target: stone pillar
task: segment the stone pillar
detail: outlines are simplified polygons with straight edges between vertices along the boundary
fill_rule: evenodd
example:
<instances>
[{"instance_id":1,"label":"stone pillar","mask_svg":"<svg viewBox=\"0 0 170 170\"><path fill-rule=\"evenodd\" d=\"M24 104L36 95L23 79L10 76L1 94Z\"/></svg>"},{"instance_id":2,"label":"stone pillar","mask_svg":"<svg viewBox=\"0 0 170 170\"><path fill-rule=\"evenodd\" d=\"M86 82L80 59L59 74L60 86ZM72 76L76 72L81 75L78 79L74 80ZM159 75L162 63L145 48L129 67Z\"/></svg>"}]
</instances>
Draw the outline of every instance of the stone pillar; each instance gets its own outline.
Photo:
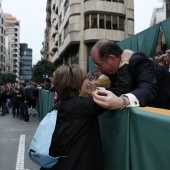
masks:
<instances>
[{"instance_id":1,"label":"stone pillar","mask_svg":"<svg viewBox=\"0 0 170 170\"><path fill-rule=\"evenodd\" d=\"M80 33L80 39L79 54L79 63L80 67L86 70L87 70L87 47L85 43L84 45L84 11L83 13L84 9L84 1L81 1L81 14L80 18L81 16L80 23L81 21L80 28L81 28Z\"/></svg>"}]
</instances>

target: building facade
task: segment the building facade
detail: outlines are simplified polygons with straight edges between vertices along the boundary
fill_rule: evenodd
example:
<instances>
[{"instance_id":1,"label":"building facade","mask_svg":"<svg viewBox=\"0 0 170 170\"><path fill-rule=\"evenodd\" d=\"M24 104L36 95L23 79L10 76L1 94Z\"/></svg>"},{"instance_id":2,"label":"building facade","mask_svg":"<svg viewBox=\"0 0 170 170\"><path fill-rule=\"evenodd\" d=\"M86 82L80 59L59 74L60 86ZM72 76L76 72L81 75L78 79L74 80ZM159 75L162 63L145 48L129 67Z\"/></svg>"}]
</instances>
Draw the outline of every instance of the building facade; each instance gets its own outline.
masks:
<instances>
[{"instance_id":1,"label":"building facade","mask_svg":"<svg viewBox=\"0 0 170 170\"><path fill-rule=\"evenodd\" d=\"M67 63L71 64L75 63L80 65L82 68L89 69L89 58L91 49L95 42L100 39L105 38L118 42L134 34L134 0L47 0L47 17L46 21L48 27L46 27L44 39L42 53L43 58L47 59L55 63L56 66Z\"/></svg>"},{"instance_id":2,"label":"building facade","mask_svg":"<svg viewBox=\"0 0 170 170\"><path fill-rule=\"evenodd\" d=\"M151 21L150 22L150 26L152 26L166 19L166 5L164 2L161 7L157 8L154 8L152 14Z\"/></svg>"},{"instance_id":3,"label":"building facade","mask_svg":"<svg viewBox=\"0 0 170 170\"><path fill-rule=\"evenodd\" d=\"M20 80L26 83L26 84L30 84L31 83L32 71L32 49L28 48L28 45L24 43L20 43Z\"/></svg>"},{"instance_id":4,"label":"building facade","mask_svg":"<svg viewBox=\"0 0 170 170\"><path fill-rule=\"evenodd\" d=\"M5 41L5 29L6 31L5 24L5 19L3 15L3 12L1 6L0 7L0 73L5 73L6 71L6 56Z\"/></svg>"},{"instance_id":5,"label":"building facade","mask_svg":"<svg viewBox=\"0 0 170 170\"><path fill-rule=\"evenodd\" d=\"M20 51L19 47L20 37L20 22L14 17L10 14L6 13L4 13L4 15L6 22L6 37L7 35L10 39L11 44L12 58L12 65L11 67L12 71L12 75L13 73L16 77L16 82L19 82L20 76Z\"/></svg>"},{"instance_id":6,"label":"building facade","mask_svg":"<svg viewBox=\"0 0 170 170\"><path fill-rule=\"evenodd\" d=\"M150 27L158 23L159 23L164 20L168 18L169 16L170 18L170 0L164 0L164 2L163 2L161 7L155 8L153 10L151 19L150 23ZM166 43L164 34L163 33L161 29L159 32L158 42L157 46L156 53L165 53L165 51L166 51L168 47L167 48L167 43Z\"/></svg>"},{"instance_id":7,"label":"building facade","mask_svg":"<svg viewBox=\"0 0 170 170\"><path fill-rule=\"evenodd\" d=\"M5 38L5 43L6 57L6 73L11 73L11 75L13 71L12 68L12 56L11 41L11 37L7 36Z\"/></svg>"},{"instance_id":8,"label":"building facade","mask_svg":"<svg viewBox=\"0 0 170 170\"><path fill-rule=\"evenodd\" d=\"M166 18L170 17L170 0L167 0L165 1L166 5Z\"/></svg>"}]
</instances>

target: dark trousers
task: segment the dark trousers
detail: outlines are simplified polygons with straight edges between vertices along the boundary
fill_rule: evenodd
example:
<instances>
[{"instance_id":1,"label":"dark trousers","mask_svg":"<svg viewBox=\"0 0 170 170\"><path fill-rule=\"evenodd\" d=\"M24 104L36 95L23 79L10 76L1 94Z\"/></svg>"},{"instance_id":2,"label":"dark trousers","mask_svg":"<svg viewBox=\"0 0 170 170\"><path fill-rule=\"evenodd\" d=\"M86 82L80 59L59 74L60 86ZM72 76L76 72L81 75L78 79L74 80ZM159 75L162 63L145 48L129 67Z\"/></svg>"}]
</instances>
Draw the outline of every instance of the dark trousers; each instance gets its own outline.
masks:
<instances>
[{"instance_id":1,"label":"dark trousers","mask_svg":"<svg viewBox=\"0 0 170 170\"><path fill-rule=\"evenodd\" d=\"M13 102L12 105L12 110L13 116L15 116L17 112L17 116L19 116L19 102Z\"/></svg>"},{"instance_id":2,"label":"dark trousers","mask_svg":"<svg viewBox=\"0 0 170 170\"><path fill-rule=\"evenodd\" d=\"M2 115L5 115L6 109L6 102L2 101L1 100L2 113Z\"/></svg>"},{"instance_id":3,"label":"dark trousers","mask_svg":"<svg viewBox=\"0 0 170 170\"><path fill-rule=\"evenodd\" d=\"M29 121L29 119L28 108L27 103L23 102L20 102L20 115L24 120L25 121Z\"/></svg>"},{"instance_id":4,"label":"dark trousers","mask_svg":"<svg viewBox=\"0 0 170 170\"><path fill-rule=\"evenodd\" d=\"M29 103L28 107L31 108L31 107L35 109L36 105L36 99L31 99L29 102Z\"/></svg>"}]
</instances>

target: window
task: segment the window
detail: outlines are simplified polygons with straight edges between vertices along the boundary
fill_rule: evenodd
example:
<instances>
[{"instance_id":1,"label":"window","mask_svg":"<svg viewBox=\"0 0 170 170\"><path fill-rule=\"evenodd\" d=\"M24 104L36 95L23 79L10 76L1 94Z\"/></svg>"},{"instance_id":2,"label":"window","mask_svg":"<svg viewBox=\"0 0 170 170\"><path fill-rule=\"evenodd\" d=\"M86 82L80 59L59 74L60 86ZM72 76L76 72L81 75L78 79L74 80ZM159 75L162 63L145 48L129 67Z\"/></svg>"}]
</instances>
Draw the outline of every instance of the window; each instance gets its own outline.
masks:
<instances>
[{"instance_id":1,"label":"window","mask_svg":"<svg viewBox=\"0 0 170 170\"><path fill-rule=\"evenodd\" d=\"M64 5L64 11L66 14L67 9L69 5L69 0L66 0L65 4Z\"/></svg>"},{"instance_id":2,"label":"window","mask_svg":"<svg viewBox=\"0 0 170 170\"><path fill-rule=\"evenodd\" d=\"M59 31L58 30L58 23L55 27L55 30Z\"/></svg>"},{"instance_id":3,"label":"window","mask_svg":"<svg viewBox=\"0 0 170 170\"><path fill-rule=\"evenodd\" d=\"M117 30L118 29L117 22L117 16L112 16L112 28L113 30Z\"/></svg>"},{"instance_id":4,"label":"window","mask_svg":"<svg viewBox=\"0 0 170 170\"><path fill-rule=\"evenodd\" d=\"M59 36L59 47L61 44L61 33Z\"/></svg>"},{"instance_id":5,"label":"window","mask_svg":"<svg viewBox=\"0 0 170 170\"><path fill-rule=\"evenodd\" d=\"M85 18L85 29L89 29L89 15L86 15Z\"/></svg>"},{"instance_id":6,"label":"window","mask_svg":"<svg viewBox=\"0 0 170 170\"><path fill-rule=\"evenodd\" d=\"M99 18L99 28L105 28L104 21L104 15L101 15L100 13Z\"/></svg>"},{"instance_id":7,"label":"window","mask_svg":"<svg viewBox=\"0 0 170 170\"><path fill-rule=\"evenodd\" d=\"M106 29L111 29L111 15L106 15Z\"/></svg>"},{"instance_id":8,"label":"window","mask_svg":"<svg viewBox=\"0 0 170 170\"><path fill-rule=\"evenodd\" d=\"M123 30L124 32L125 18L124 16L120 16L117 14L111 14L113 15L107 14L87 14L89 15L85 15L85 29L94 28L106 29L117 30ZM90 22L91 26L89 28L89 24Z\"/></svg>"},{"instance_id":9,"label":"window","mask_svg":"<svg viewBox=\"0 0 170 170\"><path fill-rule=\"evenodd\" d=\"M91 14L91 28L97 28L97 14Z\"/></svg>"},{"instance_id":10,"label":"window","mask_svg":"<svg viewBox=\"0 0 170 170\"><path fill-rule=\"evenodd\" d=\"M69 22L67 22L64 29L64 39L65 39L69 32Z\"/></svg>"},{"instance_id":11,"label":"window","mask_svg":"<svg viewBox=\"0 0 170 170\"><path fill-rule=\"evenodd\" d=\"M124 17L119 16L119 30L124 30Z\"/></svg>"},{"instance_id":12,"label":"window","mask_svg":"<svg viewBox=\"0 0 170 170\"><path fill-rule=\"evenodd\" d=\"M60 14L59 19L59 27L61 25L62 19L62 14Z\"/></svg>"}]
</instances>

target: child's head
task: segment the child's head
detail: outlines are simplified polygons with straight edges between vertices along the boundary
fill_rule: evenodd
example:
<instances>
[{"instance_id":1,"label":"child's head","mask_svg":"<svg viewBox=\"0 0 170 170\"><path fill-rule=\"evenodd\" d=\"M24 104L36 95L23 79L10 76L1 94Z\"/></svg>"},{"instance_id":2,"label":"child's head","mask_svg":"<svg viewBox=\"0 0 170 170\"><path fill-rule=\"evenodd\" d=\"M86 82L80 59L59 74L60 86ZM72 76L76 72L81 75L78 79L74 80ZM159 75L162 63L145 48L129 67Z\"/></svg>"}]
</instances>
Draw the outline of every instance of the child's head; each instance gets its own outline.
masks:
<instances>
[{"instance_id":1,"label":"child's head","mask_svg":"<svg viewBox=\"0 0 170 170\"><path fill-rule=\"evenodd\" d=\"M80 66L79 66L75 64L69 66L67 65L63 65L59 67L56 71L56 73L54 77L54 86L58 95L58 97L62 100L69 99L67 98L79 96L81 94L81 90L83 85L83 82L86 80L87 76L86 72L80 68Z\"/></svg>"}]
</instances>

